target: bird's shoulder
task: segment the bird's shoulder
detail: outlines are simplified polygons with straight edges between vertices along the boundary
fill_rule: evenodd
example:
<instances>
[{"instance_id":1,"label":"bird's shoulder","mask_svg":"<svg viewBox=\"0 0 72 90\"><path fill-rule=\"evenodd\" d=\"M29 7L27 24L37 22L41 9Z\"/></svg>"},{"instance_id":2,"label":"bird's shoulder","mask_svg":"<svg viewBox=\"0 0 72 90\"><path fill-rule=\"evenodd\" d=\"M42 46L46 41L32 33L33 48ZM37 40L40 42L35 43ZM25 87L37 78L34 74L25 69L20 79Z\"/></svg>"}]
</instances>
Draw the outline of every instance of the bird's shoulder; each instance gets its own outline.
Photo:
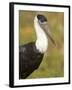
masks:
<instances>
[{"instance_id":1,"label":"bird's shoulder","mask_svg":"<svg viewBox=\"0 0 72 90\"><path fill-rule=\"evenodd\" d=\"M26 43L28 44L20 45L19 48L19 52L23 52L27 50L28 51L33 47L34 43Z\"/></svg>"},{"instance_id":2,"label":"bird's shoulder","mask_svg":"<svg viewBox=\"0 0 72 90\"><path fill-rule=\"evenodd\" d=\"M32 42L19 46L19 53L28 53L26 54L31 53L38 53L40 52L36 49L35 42Z\"/></svg>"}]
</instances>

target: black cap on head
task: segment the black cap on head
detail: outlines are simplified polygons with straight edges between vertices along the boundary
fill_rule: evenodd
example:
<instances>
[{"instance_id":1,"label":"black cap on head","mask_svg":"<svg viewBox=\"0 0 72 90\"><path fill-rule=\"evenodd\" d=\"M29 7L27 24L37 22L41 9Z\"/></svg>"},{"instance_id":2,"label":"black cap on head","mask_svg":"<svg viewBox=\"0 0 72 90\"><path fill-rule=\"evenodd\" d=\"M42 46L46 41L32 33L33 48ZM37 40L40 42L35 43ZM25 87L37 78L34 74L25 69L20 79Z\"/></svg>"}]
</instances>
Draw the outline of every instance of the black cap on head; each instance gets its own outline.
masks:
<instances>
[{"instance_id":1,"label":"black cap on head","mask_svg":"<svg viewBox=\"0 0 72 90\"><path fill-rule=\"evenodd\" d=\"M46 22L47 20L45 16L43 15L38 14L37 17L39 21L40 19L40 22Z\"/></svg>"}]
</instances>

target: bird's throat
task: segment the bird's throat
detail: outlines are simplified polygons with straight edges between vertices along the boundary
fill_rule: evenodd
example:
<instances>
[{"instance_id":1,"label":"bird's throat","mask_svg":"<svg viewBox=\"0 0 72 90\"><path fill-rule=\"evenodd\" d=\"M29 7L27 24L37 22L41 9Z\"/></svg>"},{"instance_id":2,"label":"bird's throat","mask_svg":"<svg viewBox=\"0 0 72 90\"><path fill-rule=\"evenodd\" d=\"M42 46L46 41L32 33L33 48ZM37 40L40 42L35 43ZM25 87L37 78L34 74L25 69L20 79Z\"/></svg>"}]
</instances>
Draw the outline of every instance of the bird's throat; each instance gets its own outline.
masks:
<instances>
[{"instance_id":1,"label":"bird's throat","mask_svg":"<svg viewBox=\"0 0 72 90\"><path fill-rule=\"evenodd\" d=\"M39 23L35 22L34 23L35 29L37 38L36 43L36 48L40 51L38 52L45 53L47 51L48 45L48 39L46 34L42 28L40 27Z\"/></svg>"}]
</instances>

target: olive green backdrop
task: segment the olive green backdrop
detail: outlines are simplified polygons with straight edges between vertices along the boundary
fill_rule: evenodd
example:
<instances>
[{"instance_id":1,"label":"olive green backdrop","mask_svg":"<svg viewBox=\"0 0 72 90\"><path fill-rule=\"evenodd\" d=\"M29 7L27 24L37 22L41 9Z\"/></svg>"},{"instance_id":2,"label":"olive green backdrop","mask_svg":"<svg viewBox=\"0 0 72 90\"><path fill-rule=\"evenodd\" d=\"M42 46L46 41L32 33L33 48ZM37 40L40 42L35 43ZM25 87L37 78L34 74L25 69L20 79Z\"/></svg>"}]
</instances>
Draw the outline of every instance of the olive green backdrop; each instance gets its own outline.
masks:
<instances>
[{"instance_id":1,"label":"olive green backdrop","mask_svg":"<svg viewBox=\"0 0 72 90\"><path fill-rule=\"evenodd\" d=\"M36 41L36 35L34 25L34 19L35 15L39 13L44 15L46 16L48 21L48 25L50 30L57 45L57 47L54 46L50 40L49 39L49 44L48 49L44 56L42 63L41 63L39 68L32 73L28 78L43 78L58 77L63 77L64 75L64 13L62 12L42 12L38 11L40 12L36 11L38 12L34 11L24 11L20 10L19 13L19 45L23 45L30 42L35 41Z\"/></svg>"}]
</instances>

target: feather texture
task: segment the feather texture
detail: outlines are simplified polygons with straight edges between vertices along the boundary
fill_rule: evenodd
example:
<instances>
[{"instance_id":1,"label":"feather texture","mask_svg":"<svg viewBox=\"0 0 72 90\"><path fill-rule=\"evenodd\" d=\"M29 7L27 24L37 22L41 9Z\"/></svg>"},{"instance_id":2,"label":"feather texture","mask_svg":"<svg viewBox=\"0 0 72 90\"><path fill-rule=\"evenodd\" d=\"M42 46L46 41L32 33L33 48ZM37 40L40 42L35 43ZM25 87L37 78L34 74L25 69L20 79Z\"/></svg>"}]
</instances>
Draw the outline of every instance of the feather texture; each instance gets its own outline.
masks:
<instances>
[{"instance_id":1,"label":"feather texture","mask_svg":"<svg viewBox=\"0 0 72 90\"><path fill-rule=\"evenodd\" d=\"M23 79L29 76L32 72L38 68L42 60L43 56L43 54L42 54L37 50L34 42L27 44L19 47L19 78L22 79L23 77Z\"/></svg>"}]
</instances>

